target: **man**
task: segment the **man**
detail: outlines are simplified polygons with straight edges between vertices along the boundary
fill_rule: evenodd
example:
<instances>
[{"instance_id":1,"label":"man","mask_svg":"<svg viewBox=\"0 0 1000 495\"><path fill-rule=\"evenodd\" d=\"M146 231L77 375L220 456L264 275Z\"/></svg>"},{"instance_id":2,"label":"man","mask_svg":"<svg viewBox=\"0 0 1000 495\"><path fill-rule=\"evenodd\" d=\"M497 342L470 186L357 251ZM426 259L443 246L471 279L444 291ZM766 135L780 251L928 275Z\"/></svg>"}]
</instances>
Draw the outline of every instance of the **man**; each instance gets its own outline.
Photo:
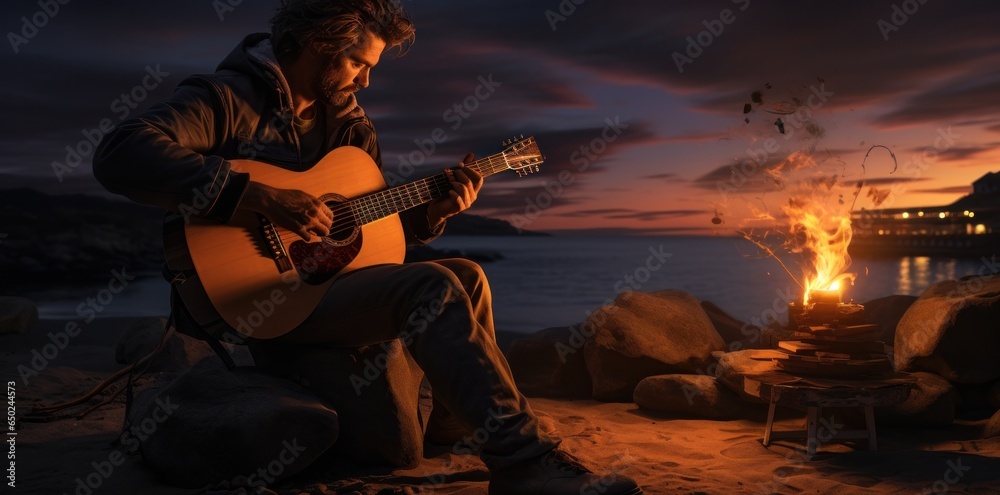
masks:
<instances>
[{"instance_id":1,"label":"man","mask_svg":"<svg viewBox=\"0 0 1000 495\"><path fill-rule=\"evenodd\" d=\"M402 54L412 41L415 30L402 8L390 0L286 0L272 20L272 34L249 35L212 76L194 76L182 82L170 99L154 106L143 115L120 125L103 140L94 161L95 176L111 191L176 212L200 191L212 201L199 215L225 223L240 209L261 213L277 225L308 240L329 234L335 214L320 200L301 191L276 188L255 181L251 175L231 170L226 159L251 158L295 170L306 170L333 148L350 144L368 151L378 164L380 152L371 123L357 104L354 92L369 85L370 72L386 48L398 48ZM480 456L491 472L490 495L603 493L609 495L642 493L633 481L619 476L596 476L557 448L557 443L539 429L537 419L515 385L508 366L494 339L489 287L480 266L466 260L443 260L436 262L372 266L349 273L332 284L321 305L299 326L279 340L333 346L360 346L395 339L420 311L427 329L410 333L407 346L432 386L435 396L469 432L489 425L492 432L481 445ZM453 186L448 196L400 214L408 244L427 243L442 232L447 218L467 209L475 200L484 179L465 165L446 172Z\"/></svg>"}]
</instances>

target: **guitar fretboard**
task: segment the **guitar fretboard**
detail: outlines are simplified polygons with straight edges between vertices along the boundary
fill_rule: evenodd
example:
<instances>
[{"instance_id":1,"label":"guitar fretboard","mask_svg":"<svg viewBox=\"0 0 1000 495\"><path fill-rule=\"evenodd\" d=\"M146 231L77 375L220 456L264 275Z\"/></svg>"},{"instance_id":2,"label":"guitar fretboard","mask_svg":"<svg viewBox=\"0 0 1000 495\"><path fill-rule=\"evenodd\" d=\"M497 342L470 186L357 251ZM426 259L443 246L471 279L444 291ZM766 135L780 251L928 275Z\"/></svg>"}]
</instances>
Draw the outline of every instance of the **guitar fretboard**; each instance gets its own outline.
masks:
<instances>
[{"instance_id":1,"label":"guitar fretboard","mask_svg":"<svg viewBox=\"0 0 1000 495\"><path fill-rule=\"evenodd\" d=\"M441 173L405 184L356 198L348 202L358 225L364 225L434 200L447 194L453 188L445 174ZM498 153L475 161L466 165L486 177L492 175L509 168L504 153Z\"/></svg>"}]
</instances>

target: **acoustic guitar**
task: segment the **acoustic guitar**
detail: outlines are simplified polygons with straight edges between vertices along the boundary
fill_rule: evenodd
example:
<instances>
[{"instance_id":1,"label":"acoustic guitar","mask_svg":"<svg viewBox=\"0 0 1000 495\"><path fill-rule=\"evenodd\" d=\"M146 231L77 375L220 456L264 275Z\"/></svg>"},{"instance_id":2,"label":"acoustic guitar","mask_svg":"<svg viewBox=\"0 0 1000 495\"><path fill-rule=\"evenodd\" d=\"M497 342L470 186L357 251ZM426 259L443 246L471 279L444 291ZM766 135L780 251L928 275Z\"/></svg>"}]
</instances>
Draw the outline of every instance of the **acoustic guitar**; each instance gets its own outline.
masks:
<instances>
[{"instance_id":1,"label":"acoustic guitar","mask_svg":"<svg viewBox=\"0 0 1000 495\"><path fill-rule=\"evenodd\" d=\"M170 215L163 225L167 267L176 275L172 281L191 316L205 331L225 341L241 343L248 337L265 340L283 335L300 325L320 302L336 277L360 268L378 264L402 263L406 252L403 231L398 213L446 195L453 188L444 173L389 188L370 155L357 147L335 148L308 171L292 171L255 160L231 160L232 170L250 173L252 180L278 188L299 189L322 200L335 213L330 235L306 242L297 234L273 224L262 215L241 209L225 224L194 216ZM522 176L535 171L544 160L533 137L508 141L504 150L466 165L486 177L510 169Z\"/></svg>"}]
</instances>

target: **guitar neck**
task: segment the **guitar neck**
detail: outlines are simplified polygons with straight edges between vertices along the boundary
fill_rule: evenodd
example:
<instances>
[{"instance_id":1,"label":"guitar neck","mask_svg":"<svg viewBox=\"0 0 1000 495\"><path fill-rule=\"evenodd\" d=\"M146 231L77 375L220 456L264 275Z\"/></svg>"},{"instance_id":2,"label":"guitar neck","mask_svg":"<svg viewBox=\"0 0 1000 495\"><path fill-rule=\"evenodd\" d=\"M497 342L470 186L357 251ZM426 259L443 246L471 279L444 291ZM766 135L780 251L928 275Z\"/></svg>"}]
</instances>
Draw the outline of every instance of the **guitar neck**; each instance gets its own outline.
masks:
<instances>
[{"instance_id":1,"label":"guitar neck","mask_svg":"<svg viewBox=\"0 0 1000 495\"><path fill-rule=\"evenodd\" d=\"M358 225L367 224L388 216L416 207L447 195L453 189L444 172L402 185L355 198L348 202ZM502 152L471 162L467 167L480 173L484 178L509 168L505 157Z\"/></svg>"}]
</instances>

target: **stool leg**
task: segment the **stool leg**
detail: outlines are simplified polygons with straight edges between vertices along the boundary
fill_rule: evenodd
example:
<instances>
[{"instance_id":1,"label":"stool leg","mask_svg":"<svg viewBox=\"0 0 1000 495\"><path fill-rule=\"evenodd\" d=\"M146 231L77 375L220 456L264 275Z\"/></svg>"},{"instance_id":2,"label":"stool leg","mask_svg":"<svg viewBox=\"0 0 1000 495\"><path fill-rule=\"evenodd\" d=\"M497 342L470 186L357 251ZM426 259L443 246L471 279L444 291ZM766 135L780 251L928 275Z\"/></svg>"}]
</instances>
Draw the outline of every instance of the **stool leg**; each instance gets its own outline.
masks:
<instances>
[{"instance_id":1,"label":"stool leg","mask_svg":"<svg viewBox=\"0 0 1000 495\"><path fill-rule=\"evenodd\" d=\"M765 430L764 435L763 443L764 447L769 446L773 427L773 422L776 408L776 404L772 401L769 406L767 421Z\"/></svg>"},{"instance_id":2,"label":"stool leg","mask_svg":"<svg viewBox=\"0 0 1000 495\"><path fill-rule=\"evenodd\" d=\"M868 433L868 438L869 450L873 451L877 451L877 442L875 424L874 415L872 406L864 406L866 421L866 425Z\"/></svg>"},{"instance_id":3,"label":"stool leg","mask_svg":"<svg viewBox=\"0 0 1000 495\"><path fill-rule=\"evenodd\" d=\"M816 451L817 443L816 437L818 422L818 407L808 407L807 422L806 428L807 430L806 446L807 450L807 457L812 458Z\"/></svg>"}]
</instances>

